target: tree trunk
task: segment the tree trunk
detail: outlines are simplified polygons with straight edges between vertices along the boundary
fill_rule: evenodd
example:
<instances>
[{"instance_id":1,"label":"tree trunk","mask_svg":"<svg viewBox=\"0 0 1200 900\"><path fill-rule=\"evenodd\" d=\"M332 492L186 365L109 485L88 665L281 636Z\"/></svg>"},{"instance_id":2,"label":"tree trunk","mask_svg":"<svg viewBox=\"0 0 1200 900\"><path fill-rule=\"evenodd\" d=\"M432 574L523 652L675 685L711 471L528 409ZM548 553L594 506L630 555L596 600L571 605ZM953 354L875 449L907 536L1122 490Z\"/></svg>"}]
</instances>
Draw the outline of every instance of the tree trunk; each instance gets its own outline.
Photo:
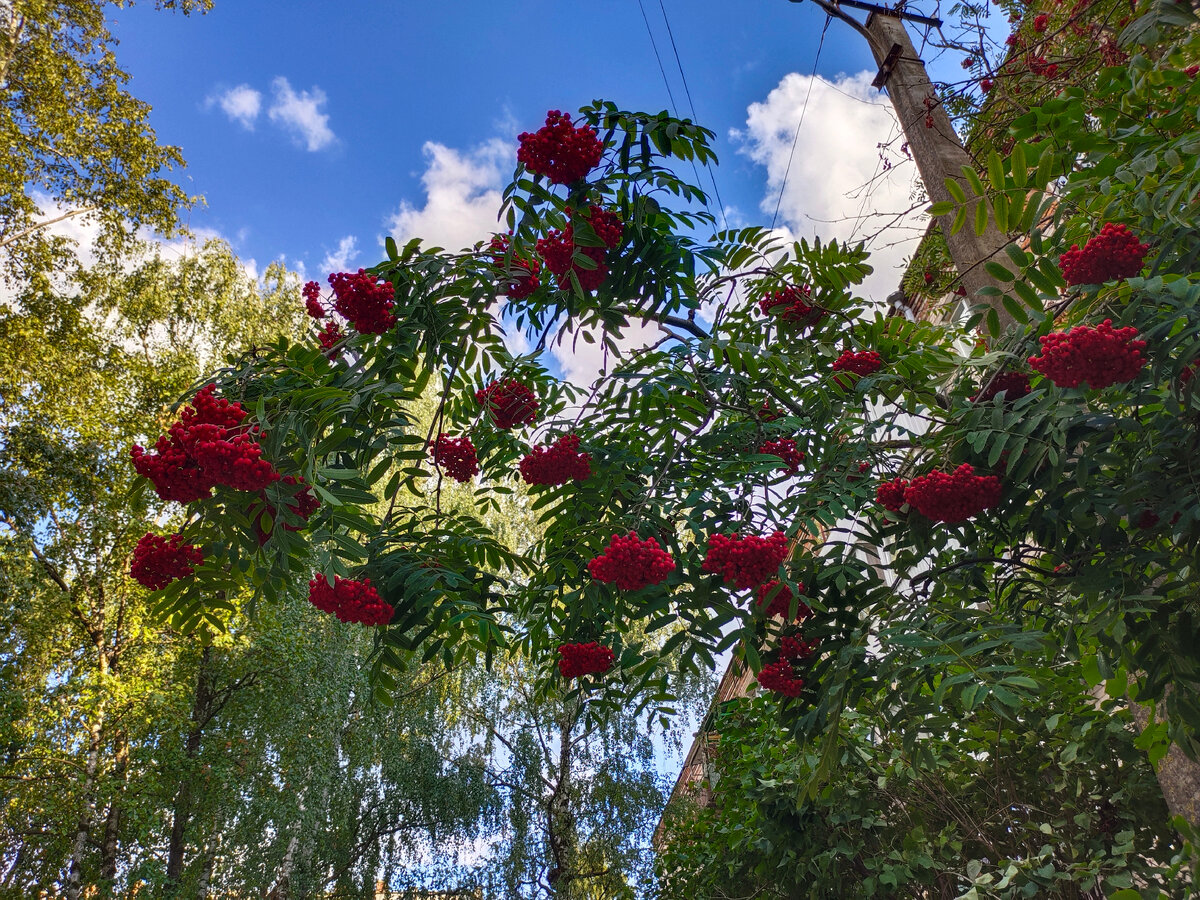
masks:
<instances>
[{"instance_id":1,"label":"tree trunk","mask_svg":"<svg viewBox=\"0 0 1200 900\"><path fill-rule=\"evenodd\" d=\"M571 734L576 716L569 711L564 713L560 726L560 741L557 780L546 806L547 840L551 853L551 866L548 870L546 879L553 896L563 896L574 876L577 837L574 818L571 808Z\"/></svg>"},{"instance_id":2,"label":"tree trunk","mask_svg":"<svg viewBox=\"0 0 1200 900\"><path fill-rule=\"evenodd\" d=\"M122 813L120 802L128 776L129 745L126 735L121 734L115 752L117 790L109 805L105 820L104 835L101 848L101 858L100 875L103 897L106 892L111 894L116 877L119 842L119 835Z\"/></svg>"},{"instance_id":3,"label":"tree trunk","mask_svg":"<svg viewBox=\"0 0 1200 900\"><path fill-rule=\"evenodd\" d=\"M0 59L0 88L7 87L7 77L9 65L16 53L16 48L25 26L25 16L17 13L10 2L0 6Z\"/></svg>"},{"instance_id":4,"label":"tree trunk","mask_svg":"<svg viewBox=\"0 0 1200 900\"><path fill-rule=\"evenodd\" d=\"M192 766L200 751L204 728L210 718L215 697L214 682L214 669L211 659L211 648L205 647L201 654L190 727L184 742L185 763L173 807L171 832L169 837L166 882L167 896L173 897L177 895L185 864L186 842L186 831L192 809L194 772Z\"/></svg>"},{"instance_id":5,"label":"tree trunk","mask_svg":"<svg viewBox=\"0 0 1200 900\"><path fill-rule=\"evenodd\" d=\"M294 868L296 851L299 845L299 839L297 835L293 835L290 839L281 867L280 873L275 885L267 896L267 900L287 900L290 896L290 879Z\"/></svg>"},{"instance_id":6,"label":"tree trunk","mask_svg":"<svg viewBox=\"0 0 1200 900\"><path fill-rule=\"evenodd\" d=\"M1200 826L1200 764L1188 758L1177 745L1172 744L1166 755L1156 766L1156 774L1171 816L1181 816L1194 828ZM1130 707L1139 730L1144 730L1150 723L1150 710L1143 704L1130 701Z\"/></svg>"},{"instance_id":7,"label":"tree trunk","mask_svg":"<svg viewBox=\"0 0 1200 900\"><path fill-rule=\"evenodd\" d=\"M197 890L196 894L197 900L207 900L212 877L215 867L215 863L219 841L219 833L214 833L206 844L203 851L203 866L197 884Z\"/></svg>"},{"instance_id":8,"label":"tree trunk","mask_svg":"<svg viewBox=\"0 0 1200 900\"><path fill-rule=\"evenodd\" d=\"M107 704L107 685L110 659L103 637L103 628L92 631L93 640L97 646L100 690L96 712L89 729L88 754L84 772L84 808L77 825L67 869L65 896L69 900L79 900L82 892L82 872L83 858L95 817L97 804L96 791Z\"/></svg>"}]
</instances>

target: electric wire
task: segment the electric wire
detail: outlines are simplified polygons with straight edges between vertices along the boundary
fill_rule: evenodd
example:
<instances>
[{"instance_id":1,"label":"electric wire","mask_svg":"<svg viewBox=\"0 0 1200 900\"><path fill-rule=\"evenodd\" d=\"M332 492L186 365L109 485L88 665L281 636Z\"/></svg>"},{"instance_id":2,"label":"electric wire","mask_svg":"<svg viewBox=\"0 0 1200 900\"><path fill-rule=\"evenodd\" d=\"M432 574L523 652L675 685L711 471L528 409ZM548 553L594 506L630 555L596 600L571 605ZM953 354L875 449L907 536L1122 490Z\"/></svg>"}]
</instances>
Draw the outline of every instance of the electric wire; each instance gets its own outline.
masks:
<instances>
[{"instance_id":1,"label":"electric wire","mask_svg":"<svg viewBox=\"0 0 1200 900\"><path fill-rule=\"evenodd\" d=\"M677 105L673 95L661 57L642 0L638 0L640 9L654 53L656 59L665 85L672 109L677 109Z\"/></svg>"},{"instance_id":2,"label":"electric wire","mask_svg":"<svg viewBox=\"0 0 1200 900\"><path fill-rule=\"evenodd\" d=\"M682 82L692 116L692 121L698 123L699 120L679 53L663 0L659 0L659 4ZM712 166L706 166L725 228L728 229L728 221L725 214L725 207L718 188Z\"/></svg>"},{"instance_id":3,"label":"electric wire","mask_svg":"<svg viewBox=\"0 0 1200 900\"><path fill-rule=\"evenodd\" d=\"M782 199L789 175L799 136L811 94L821 53L828 28L832 20L832 16L828 14L822 30L811 73L807 92L801 110L783 179L780 188L771 224L772 230L776 224Z\"/></svg>"},{"instance_id":4,"label":"electric wire","mask_svg":"<svg viewBox=\"0 0 1200 900\"><path fill-rule=\"evenodd\" d=\"M679 106L677 104L666 73L649 20L644 8L643 0L638 0L639 6L653 50L656 59L666 88L671 107L672 114L678 117ZM697 182L700 182L700 176L694 160L692 160L691 165ZM712 213L711 203L705 195L705 205L710 214ZM724 217L724 210L722 205L722 217ZM678 55L676 51L676 57L678 62ZM686 89L686 80L685 82L685 91ZM690 92L689 94L689 103L690 101Z\"/></svg>"}]
</instances>

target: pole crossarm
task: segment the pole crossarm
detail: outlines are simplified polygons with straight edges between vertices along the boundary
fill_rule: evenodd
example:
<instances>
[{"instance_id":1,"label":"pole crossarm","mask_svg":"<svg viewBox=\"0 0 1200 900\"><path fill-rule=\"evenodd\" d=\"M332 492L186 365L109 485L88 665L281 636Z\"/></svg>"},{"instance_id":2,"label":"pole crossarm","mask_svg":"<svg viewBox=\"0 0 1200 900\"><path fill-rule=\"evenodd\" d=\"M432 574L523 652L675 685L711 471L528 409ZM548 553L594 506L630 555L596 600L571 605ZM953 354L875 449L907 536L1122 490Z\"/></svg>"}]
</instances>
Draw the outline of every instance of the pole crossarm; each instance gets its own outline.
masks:
<instances>
[{"instance_id":1,"label":"pole crossarm","mask_svg":"<svg viewBox=\"0 0 1200 900\"><path fill-rule=\"evenodd\" d=\"M816 5L829 16L840 20L851 26L863 36L873 48L877 42L875 36L861 23L842 10L843 6L900 19L913 21L939 28L944 23L941 19L903 11L898 9L857 0L808 0ZM793 3L801 3L807 0L788 0Z\"/></svg>"}]
</instances>

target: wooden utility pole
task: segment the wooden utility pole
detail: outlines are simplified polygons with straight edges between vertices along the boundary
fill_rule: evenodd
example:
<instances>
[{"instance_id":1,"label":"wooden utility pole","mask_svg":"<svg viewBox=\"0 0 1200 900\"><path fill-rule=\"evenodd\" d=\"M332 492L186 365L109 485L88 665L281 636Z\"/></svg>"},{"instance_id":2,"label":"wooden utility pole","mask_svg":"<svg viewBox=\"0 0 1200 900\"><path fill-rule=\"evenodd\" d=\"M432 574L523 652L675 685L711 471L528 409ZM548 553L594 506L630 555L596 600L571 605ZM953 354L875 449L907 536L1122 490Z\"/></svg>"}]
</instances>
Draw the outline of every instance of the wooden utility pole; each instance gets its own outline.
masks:
<instances>
[{"instance_id":1,"label":"wooden utility pole","mask_svg":"<svg viewBox=\"0 0 1200 900\"><path fill-rule=\"evenodd\" d=\"M939 20L856 0L810 0L825 13L850 25L865 38L880 69L873 84L882 90L886 88L931 203L954 200L944 184L947 178L957 181L969 198L973 193L962 173L963 166L976 167L953 127L903 24L906 19L939 26ZM1013 321L997 297L980 297L978 291L985 286L1004 287L985 270L982 264L1000 253L1010 240L996 229L990 217L983 235L976 234L971 222L951 235L952 213L938 218L951 256L970 301L995 308L1003 328ZM869 11L865 25L847 14L841 7L846 6Z\"/></svg>"}]
</instances>

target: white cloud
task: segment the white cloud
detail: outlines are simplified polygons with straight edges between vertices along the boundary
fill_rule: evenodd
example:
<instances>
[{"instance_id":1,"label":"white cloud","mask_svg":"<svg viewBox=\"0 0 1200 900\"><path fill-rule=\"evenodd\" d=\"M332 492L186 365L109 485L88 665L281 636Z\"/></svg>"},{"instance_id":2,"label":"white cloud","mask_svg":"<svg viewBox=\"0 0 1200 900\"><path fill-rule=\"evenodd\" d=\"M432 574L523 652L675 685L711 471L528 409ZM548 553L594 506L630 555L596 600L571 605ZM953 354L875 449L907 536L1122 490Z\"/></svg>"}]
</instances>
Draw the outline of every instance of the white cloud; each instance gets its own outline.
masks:
<instances>
[{"instance_id":1,"label":"white cloud","mask_svg":"<svg viewBox=\"0 0 1200 900\"><path fill-rule=\"evenodd\" d=\"M328 251L317 267L322 271L330 273L346 271L351 260L358 256L356 236L348 235L340 239L336 250Z\"/></svg>"},{"instance_id":2,"label":"white cloud","mask_svg":"<svg viewBox=\"0 0 1200 900\"><path fill-rule=\"evenodd\" d=\"M615 361L627 360L630 352L652 345L665 335L656 322L634 321L614 338L621 356L615 360L611 354L607 356L598 330L593 328L585 329L596 338L595 343L587 343L576 329L562 329L551 346L551 353L560 365L565 379L577 385L587 387L595 381L602 369L610 371Z\"/></svg>"},{"instance_id":3,"label":"white cloud","mask_svg":"<svg viewBox=\"0 0 1200 900\"><path fill-rule=\"evenodd\" d=\"M497 217L501 201L502 166L510 170L515 161L515 152L511 141L495 138L469 151L462 152L435 142L426 142L422 149L428 163L422 182L426 196L425 205L419 209L406 201L385 223L399 244L418 236L426 245L436 245L455 251L472 245L499 230Z\"/></svg>"},{"instance_id":4,"label":"white cloud","mask_svg":"<svg viewBox=\"0 0 1200 900\"><path fill-rule=\"evenodd\" d=\"M248 130L253 130L255 121L260 113L262 105L262 94L247 84L241 84L222 93L208 98L205 105L210 108L214 103L220 106L221 110L233 121L237 122Z\"/></svg>"},{"instance_id":5,"label":"white cloud","mask_svg":"<svg viewBox=\"0 0 1200 900\"><path fill-rule=\"evenodd\" d=\"M794 73L785 76L764 102L750 105L746 129L730 136L742 144L741 151L768 170L768 189L759 207L769 217L779 201L779 223L790 235L855 241L867 239L875 271L860 289L870 297L881 300L898 287L903 263L925 231L924 212L899 215L914 205L915 167L900 152L902 137L889 101L870 85L872 73L862 72L852 76L843 75L831 82ZM807 110L793 151L796 126L807 96ZM886 170L881 154L893 165ZM788 178L780 199L785 170Z\"/></svg>"},{"instance_id":6,"label":"white cloud","mask_svg":"<svg viewBox=\"0 0 1200 900\"><path fill-rule=\"evenodd\" d=\"M295 92L286 77L280 76L272 81L273 101L268 113L270 120L291 132L295 140L311 152L318 151L334 143L336 139L328 124L329 116L320 110L327 103L327 95L318 87L314 86L311 92L305 91Z\"/></svg>"}]
</instances>

